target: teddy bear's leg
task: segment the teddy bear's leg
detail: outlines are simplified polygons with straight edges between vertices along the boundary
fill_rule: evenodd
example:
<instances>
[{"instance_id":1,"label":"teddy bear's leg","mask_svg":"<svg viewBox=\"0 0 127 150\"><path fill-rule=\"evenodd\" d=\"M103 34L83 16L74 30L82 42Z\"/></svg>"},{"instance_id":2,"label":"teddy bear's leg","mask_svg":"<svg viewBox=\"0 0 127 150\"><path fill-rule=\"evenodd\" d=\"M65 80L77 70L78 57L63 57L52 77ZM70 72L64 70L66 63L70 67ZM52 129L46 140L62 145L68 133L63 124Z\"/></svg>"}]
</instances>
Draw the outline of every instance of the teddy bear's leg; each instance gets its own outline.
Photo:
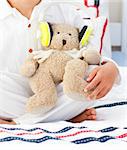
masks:
<instances>
[{"instance_id":1,"label":"teddy bear's leg","mask_svg":"<svg viewBox=\"0 0 127 150\"><path fill-rule=\"evenodd\" d=\"M52 78L50 74L51 73L45 72L44 71L42 76L39 77L42 77L40 81L38 77L38 80L36 82L36 91L34 95L28 99L28 101L26 107L27 112L32 113L40 113L42 114L48 111L55 106L55 105L57 101L57 93L55 83L54 83Z\"/></svg>"},{"instance_id":2,"label":"teddy bear's leg","mask_svg":"<svg viewBox=\"0 0 127 150\"><path fill-rule=\"evenodd\" d=\"M66 66L65 68L65 72L63 80L63 87L64 93L68 96L73 99L80 100L84 100L86 97L86 93L84 91L85 88L88 83L86 82L84 78L85 78L86 70L88 68L88 64L84 61L79 59L74 59L70 61L69 61Z\"/></svg>"}]
</instances>

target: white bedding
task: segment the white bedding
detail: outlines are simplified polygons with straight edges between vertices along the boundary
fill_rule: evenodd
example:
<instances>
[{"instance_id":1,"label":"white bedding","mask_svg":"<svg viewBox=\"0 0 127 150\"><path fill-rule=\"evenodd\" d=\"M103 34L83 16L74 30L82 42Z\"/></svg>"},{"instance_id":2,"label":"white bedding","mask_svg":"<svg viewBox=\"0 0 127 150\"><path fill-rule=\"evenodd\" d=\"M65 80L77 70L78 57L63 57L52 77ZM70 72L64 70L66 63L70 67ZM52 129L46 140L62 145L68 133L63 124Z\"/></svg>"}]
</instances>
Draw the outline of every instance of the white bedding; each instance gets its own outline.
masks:
<instances>
[{"instance_id":1,"label":"white bedding","mask_svg":"<svg viewBox=\"0 0 127 150\"><path fill-rule=\"evenodd\" d=\"M118 87L113 89L115 92L114 96L119 98L113 98L113 101L109 101L103 102L102 101L98 102L98 107L96 103L97 117L97 121L83 121L85 122L75 124L63 121L59 122L49 123L45 123L33 125L18 125L14 126L10 125L0 125L0 146L5 148L12 147L13 149L20 148L16 145L20 143L21 147L25 147L27 145L31 147L32 148L41 149L44 145L45 149L49 148L54 149L66 149L64 148L76 149L80 147L80 149L87 148L106 148L110 146L115 147L116 149L120 146L126 145L127 147L127 116L127 83L126 79L127 73L127 68L121 68L122 80L121 85ZM126 147L122 147L122 150L126 149ZM112 93L109 93L109 97L110 95ZM35 143L39 143L37 144L35 146Z\"/></svg>"}]
</instances>

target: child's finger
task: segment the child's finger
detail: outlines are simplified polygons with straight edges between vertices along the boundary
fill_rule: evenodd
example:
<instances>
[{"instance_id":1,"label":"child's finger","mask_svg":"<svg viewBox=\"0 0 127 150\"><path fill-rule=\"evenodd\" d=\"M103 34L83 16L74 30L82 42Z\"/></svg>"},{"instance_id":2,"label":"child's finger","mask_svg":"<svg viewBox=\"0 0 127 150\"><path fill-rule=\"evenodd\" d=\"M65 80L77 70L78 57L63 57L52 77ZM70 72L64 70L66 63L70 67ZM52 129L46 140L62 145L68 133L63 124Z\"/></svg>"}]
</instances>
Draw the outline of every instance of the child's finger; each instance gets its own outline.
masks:
<instances>
[{"instance_id":1,"label":"child's finger","mask_svg":"<svg viewBox=\"0 0 127 150\"><path fill-rule=\"evenodd\" d=\"M91 99L96 99L97 96L102 90L104 88L102 82L101 82L89 96L88 94L88 98Z\"/></svg>"},{"instance_id":2,"label":"child's finger","mask_svg":"<svg viewBox=\"0 0 127 150\"><path fill-rule=\"evenodd\" d=\"M96 75L99 69L98 67L94 69L89 75L87 79L88 82L92 80Z\"/></svg>"},{"instance_id":3,"label":"child's finger","mask_svg":"<svg viewBox=\"0 0 127 150\"><path fill-rule=\"evenodd\" d=\"M101 81L101 79L99 75L96 75L98 76L94 76L96 77L88 84L84 90L84 92L87 92L93 90Z\"/></svg>"},{"instance_id":4,"label":"child's finger","mask_svg":"<svg viewBox=\"0 0 127 150\"><path fill-rule=\"evenodd\" d=\"M107 92L106 88L105 90L104 88L97 96L96 98L99 99L105 96Z\"/></svg>"},{"instance_id":5,"label":"child's finger","mask_svg":"<svg viewBox=\"0 0 127 150\"><path fill-rule=\"evenodd\" d=\"M103 88L101 92L98 94L96 98L99 99L107 95L107 93L112 89L110 88Z\"/></svg>"}]
</instances>

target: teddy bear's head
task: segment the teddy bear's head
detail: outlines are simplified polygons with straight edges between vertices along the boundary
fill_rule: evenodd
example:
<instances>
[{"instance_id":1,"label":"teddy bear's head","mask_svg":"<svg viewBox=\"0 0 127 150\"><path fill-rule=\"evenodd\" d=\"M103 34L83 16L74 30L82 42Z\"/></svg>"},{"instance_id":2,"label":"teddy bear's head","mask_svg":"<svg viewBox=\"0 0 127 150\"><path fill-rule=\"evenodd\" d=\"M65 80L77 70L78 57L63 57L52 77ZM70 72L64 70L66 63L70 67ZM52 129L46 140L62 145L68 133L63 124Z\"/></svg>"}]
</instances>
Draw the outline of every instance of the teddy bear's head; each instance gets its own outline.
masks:
<instances>
[{"instance_id":1,"label":"teddy bear's head","mask_svg":"<svg viewBox=\"0 0 127 150\"><path fill-rule=\"evenodd\" d=\"M43 23L40 25L41 35L41 43L43 47L47 47L48 49L52 49L61 51L65 51L75 49L73 48L79 49L79 30L75 27L70 25L62 24L53 24L47 23Z\"/></svg>"},{"instance_id":2,"label":"teddy bear's head","mask_svg":"<svg viewBox=\"0 0 127 150\"><path fill-rule=\"evenodd\" d=\"M53 35L50 46L48 46L52 49L65 50L70 50L75 49L73 48L79 49L79 33L78 29L72 26L63 24L54 24L52 27L53 31Z\"/></svg>"}]
</instances>

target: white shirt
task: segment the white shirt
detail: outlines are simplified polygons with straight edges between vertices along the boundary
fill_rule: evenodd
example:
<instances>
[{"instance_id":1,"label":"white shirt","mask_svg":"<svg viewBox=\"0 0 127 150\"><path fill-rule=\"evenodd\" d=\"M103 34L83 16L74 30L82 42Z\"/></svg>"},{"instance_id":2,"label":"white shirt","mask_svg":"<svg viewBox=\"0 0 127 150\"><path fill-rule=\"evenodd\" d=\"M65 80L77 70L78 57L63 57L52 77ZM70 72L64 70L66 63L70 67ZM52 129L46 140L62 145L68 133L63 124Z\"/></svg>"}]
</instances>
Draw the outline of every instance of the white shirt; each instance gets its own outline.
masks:
<instances>
[{"instance_id":1,"label":"white shirt","mask_svg":"<svg viewBox=\"0 0 127 150\"><path fill-rule=\"evenodd\" d=\"M25 104L27 99L32 93L32 92L26 79L19 74L19 71L21 66L26 58L28 54L28 50L31 49L37 49L36 32L38 24L39 19L41 19L41 16L46 6L45 0L44 0L37 6L34 9L30 19L29 20L25 17L18 11L14 8L11 8L9 4L8 5L7 0L0 0L0 117L7 118L16 118L24 114L25 112ZM45 16L46 21L58 23L68 23L76 26L80 28L80 21L79 13L77 17L77 12L73 10L67 5L66 4L64 8L62 4L60 5L54 6L53 8L48 10L46 17ZM77 112L75 112L71 115L69 116L73 117L77 115L83 111L88 105L81 105L78 101L79 108L74 104L76 104L73 100L73 104L76 106ZM62 101L64 102L63 98L64 99L68 99L64 97L62 93ZM58 108L60 111L60 100L58 104ZM70 110L75 110L71 104L71 108ZM24 120L20 119L18 120L20 123ZM40 120L38 118L34 123ZM65 105L67 108L66 104Z\"/></svg>"}]
</instances>

